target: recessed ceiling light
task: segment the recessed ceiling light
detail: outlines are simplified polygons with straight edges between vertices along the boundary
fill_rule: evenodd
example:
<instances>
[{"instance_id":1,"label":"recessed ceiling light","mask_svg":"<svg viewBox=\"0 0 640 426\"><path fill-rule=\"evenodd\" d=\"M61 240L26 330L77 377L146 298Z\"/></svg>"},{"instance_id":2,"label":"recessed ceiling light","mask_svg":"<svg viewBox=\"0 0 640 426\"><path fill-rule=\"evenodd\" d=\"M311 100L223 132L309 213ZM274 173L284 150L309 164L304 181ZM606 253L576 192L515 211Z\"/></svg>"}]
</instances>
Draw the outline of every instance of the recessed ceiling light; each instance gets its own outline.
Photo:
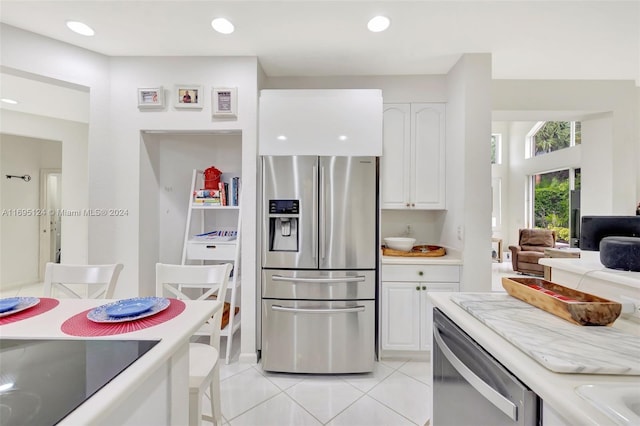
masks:
<instances>
[{"instance_id":1,"label":"recessed ceiling light","mask_svg":"<svg viewBox=\"0 0 640 426\"><path fill-rule=\"evenodd\" d=\"M67 21L66 24L69 29L79 34L86 36L92 36L96 33L95 32L92 28L85 24L81 22L75 21Z\"/></svg>"},{"instance_id":2,"label":"recessed ceiling light","mask_svg":"<svg viewBox=\"0 0 640 426\"><path fill-rule=\"evenodd\" d=\"M0 100L1 102L14 105L19 103L18 102L18 101L11 99L7 98L3 98L1 99Z\"/></svg>"},{"instance_id":3,"label":"recessed ceiling light","mask_svg":"<svg viewBox=\"0 0 640 426\"><path fill-rule=\"evenodd\" d=\"M277 135L277 140L284 141L288 140L286 139L288 138L284 135L279 135L278 137Z\"/></svg>"},{"instance_id":4,"label":"recessed ceiling light","mask_svg":"<svg viewBox=\"0 0 640 426\"><path fill-rule=\"evenodd\" d=\"M368 21L367 25L368 29L373 32L380 32L385 30L389 27L390 23L390 19L384 16L377 16Z\"/></svg>"},{"instance_id":5,"label":"recessed ceiling light","mask_svg":"<svg viewBox=\"0 0 640 426\"><path fill-rule=\"evenodd\" d=\"M345 141L349 138L345 135L341 135L337 138L341 141Z\"/></svg>"},{"instance_id":6,"label":"recessed ceiling light","mask_svg":"<svg viewBox=\"0 0 640 426\"><path fill-rule=\"evenodd\" d=\"M220 33L225 34L230 34L234 32L234 26L230 21L225 18L216 18L212 20L211 24L214 30L215 30Z\"/></svg>"}]
</instances>

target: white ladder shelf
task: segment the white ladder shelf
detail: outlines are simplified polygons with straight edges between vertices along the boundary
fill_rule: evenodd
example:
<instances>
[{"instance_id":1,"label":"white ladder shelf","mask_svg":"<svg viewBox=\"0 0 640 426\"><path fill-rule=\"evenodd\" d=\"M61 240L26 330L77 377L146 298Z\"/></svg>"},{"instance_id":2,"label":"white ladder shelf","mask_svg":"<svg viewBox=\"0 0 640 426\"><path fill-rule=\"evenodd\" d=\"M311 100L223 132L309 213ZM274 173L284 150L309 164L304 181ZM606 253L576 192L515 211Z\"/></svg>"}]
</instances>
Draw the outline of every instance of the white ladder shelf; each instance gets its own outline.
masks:
<instances>
[{"instance_id":1,"label":"white ladder shelf","mask_svg":"<svg viewBox=\"0 0 640 426\"><path fill-rule=\"evenodd\" d=\"M228 324L221 330L220 335L226 337L226 350L225 363L229 363L233 338L236 331L240 330L241 318L241 312L234 316L235 310L238 303L237 294L241 281L238 277L240 252L241 224L240 196L238 193L238 206L231 206L211 205L204 203L194 203L194 192L204 187L204 171L194 169L192 178L184 240L181 264L186 265L197 260L201 265L208 261L215 263L229 262L233 264L233 271L227 288L231 290L229 320ZM235 211L237 215L235 230L237 231L235 239L226 240L226 238L208 240L204 238L197 238L198 234L193 236L192 227L193 214L200 214L199 234L205 234L205 215L218 213L222 211Z\"/></svg>"}]
</instances>

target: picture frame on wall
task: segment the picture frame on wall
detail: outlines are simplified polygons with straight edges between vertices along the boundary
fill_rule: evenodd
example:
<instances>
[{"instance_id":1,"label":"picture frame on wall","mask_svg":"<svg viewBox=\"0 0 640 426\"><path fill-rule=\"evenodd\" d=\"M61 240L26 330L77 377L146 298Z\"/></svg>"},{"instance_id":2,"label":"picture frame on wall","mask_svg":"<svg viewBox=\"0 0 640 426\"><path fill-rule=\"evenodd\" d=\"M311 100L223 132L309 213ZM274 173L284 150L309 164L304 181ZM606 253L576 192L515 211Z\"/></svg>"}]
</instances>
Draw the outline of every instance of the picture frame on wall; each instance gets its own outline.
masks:
<instances>
[{"instance_id":1,"label":"picture frame on wall","mask_svg":"<svg viewBox=\"0 0 640 426\"><path fill-rule=\"evenodd\" d=\"M174 104L175 108L186 109L201 109L203 106L203 89L201 85L176 85L174 95Z\"/></svg>"},{"instance_id":2,"label":"picture frame on wall","mask_svg":"<svg viewBox=\"0 0 640 426\"><path fill-rule=\"evenodd\" d=\"M237 88L226 87L224 88L212 88L212 114L214 117L229 118L237 118Z\"/></svg>"},{"instance_id":3,"label":"picture frame on wall","mask_svg":"<svg viewBox=\"0 0 640 426\"><path fill-rule=\"evenodd\" d=\"M162 86L158 87L150 88L138 88L138 109L155 109L164 107L164 91Z\"/></svg>"}]
</instances>

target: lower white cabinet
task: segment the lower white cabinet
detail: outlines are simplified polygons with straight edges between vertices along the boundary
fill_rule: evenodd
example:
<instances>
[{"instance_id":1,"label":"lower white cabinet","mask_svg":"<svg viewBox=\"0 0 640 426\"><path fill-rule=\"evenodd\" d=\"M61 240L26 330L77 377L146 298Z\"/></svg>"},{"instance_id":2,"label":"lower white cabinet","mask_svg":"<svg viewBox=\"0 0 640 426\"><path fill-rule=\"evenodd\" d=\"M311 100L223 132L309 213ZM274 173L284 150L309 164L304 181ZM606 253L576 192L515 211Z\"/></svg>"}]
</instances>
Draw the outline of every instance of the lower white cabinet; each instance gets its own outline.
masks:
<instances>
[{"instance_id":1,"label":"lower white cabinet","mask_svg":"<svg viewBox=\"0 0 640 426\"><path fill-rule=\"evenodd\" d=\"M455 292L459 290L459 265L382 265L381 311L380 323L381 339L381 350L386 351L404 351L408 352L427 351L431 350L432 316L427 307L427 293L435 291Z\"/></svg>"}]
</instances>

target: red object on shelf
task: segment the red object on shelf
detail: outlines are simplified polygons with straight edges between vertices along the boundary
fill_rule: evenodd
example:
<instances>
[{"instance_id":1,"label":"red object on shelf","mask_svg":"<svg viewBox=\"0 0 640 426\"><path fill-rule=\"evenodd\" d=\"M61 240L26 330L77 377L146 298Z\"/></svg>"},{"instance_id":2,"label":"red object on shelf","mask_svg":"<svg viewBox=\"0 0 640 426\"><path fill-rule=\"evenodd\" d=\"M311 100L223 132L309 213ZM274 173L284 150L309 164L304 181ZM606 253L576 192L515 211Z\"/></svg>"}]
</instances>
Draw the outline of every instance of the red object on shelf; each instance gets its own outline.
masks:
<instances>
[{"instance_id":1,"label":"red object on shelf","mask_svg":"<svg viewBox=\"0 0 640 426\"><path fill-rule=\"evenodd\" d=\"M204 171L204 189L218 190L220 179L222 172L218 169L213 166L208 168Z\"/></svg>"}]
</instances>

